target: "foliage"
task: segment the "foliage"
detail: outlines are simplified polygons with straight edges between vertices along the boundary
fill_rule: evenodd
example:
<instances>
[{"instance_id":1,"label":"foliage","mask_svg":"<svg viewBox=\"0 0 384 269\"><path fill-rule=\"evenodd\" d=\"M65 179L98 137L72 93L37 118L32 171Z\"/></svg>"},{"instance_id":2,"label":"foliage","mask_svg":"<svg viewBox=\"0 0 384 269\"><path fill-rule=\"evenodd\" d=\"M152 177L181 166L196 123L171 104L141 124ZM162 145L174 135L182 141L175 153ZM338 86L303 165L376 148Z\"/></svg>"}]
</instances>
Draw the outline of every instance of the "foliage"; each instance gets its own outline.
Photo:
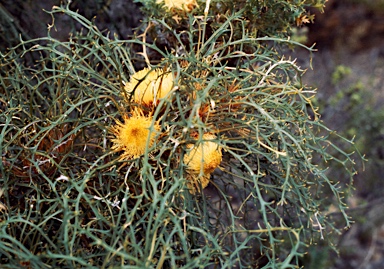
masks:
<instances>
[{"instance_id":1,"label":"foliage","mask_svg":"<svg viewBox=\"0 0 384 269\"><path fill-rule=\"evenodd\" d=\"M356 4L361 4L367 7L373 11L377 11L382 12L384 9L384 1L382 0L373 1L363 0L349 0L349 2Z\"/></svg>"},{"instance_id":2,"label":"foliage","mask_svg":"<svg viewBox=\"0 0 384 269\"><path fill-rule=\"evenodd\" d=\"M323 10L326 0L296 0L292 1L256 0L239 0L235 1L223 0L215 0L207 1L208 5L203 1L197 0L197 7L191 13L195 15L210 14L212 19L216 16L221 17L236 13L241 15L241 20L232 23L235 30L233 34L241 34L242 27L253 37L273 36L284 37L290 36L293 24L301 25L313 21L314 17L306 8L313 7ZM171 29L178 29L184 24L179 21L183 20L183 16L179 16L184 12L174 10L166 15L158 6L158 2L163 3L168 1L157 1L135 0L143 4L143 11L149 18L160 19L164 19L169 25ZM221 23L216 24L214 22L209 25L214 28L220 27ZM189 1L179 1L187 3Z\"/></svg>"},{"instance_id":3,"label":"foliage","mask_svg":"<svg viewBox=\"0 0 384 269\"><path fill-rule=\"evenodd\" d=\"M354 172L352 154L344 152L328 140L334 133L322 124L311 101L315 91L302 84L301 77L303 72L294 60L286 59L278 47L285 44L303 46L286 38L282 34L306 5L319 3L307 1L279 1L279 5L272 5L272 1L263 1L271 10L282 5L288 13L282 17L281 25L275 20L259 31L270 36L261 37L250 30L249 21L245 21L241 9L248 4L261 8L260 1L239 2L239 10L218 10L219 2L213 2L208 11L201 5L190 14L178 13L182 27L176 28L165 19L156 16L163 13L175 16L152 2L153 13L137 38L125 40L103 35L89 20L65 7L53 7L51 15L64 13L83 26L83 30L72 34L68 42L61 42L51 37L23 41L17 46L2 54L0 87L1 101L1 206L0 259L5 268L25 267L40 268L235 268L296 268L309 243L323 238L327 239L340 228L350 225L343 200L348 190L333 178L328 178L323 162L339 162L352 179ZM139 158L128 158L115 150L116 121L131 117L137 113L152 119L144 153ZM143 65L173 74L174 88L150 106L135 99L135 89L126 92L125 87ZM216 143L223 154L220 167L210 175L207 189L198 178L204 173L190 174L184 157L204 143ZM332 205L344 215L342 227L335 227L335 220L327 218L327 208ZM197 180L197 187L191 191L191 177ZM327 132L326 136L319 135L320 131Z\"/></svg>"},{"instance_id":4,"label":"foliage","mask_svg":"<svg viewBox=\"0 0 384 269\"><path fill-rule=\"evenodd\" d=\"M380 78L376 78L372 75L365 79L356 76L355 71L345 65L341 65L336 67L332 75L332 83L335 87L335 95L320 102L318 107L330 114L325 117L332 117L333 114L348 112L343 118L343 127L339 131L343 136L355 138L354 145L359 152L363 152L369 161L365 166L364 178L361 179L362 183L357 184L357 192L364 197L381 197L380 190L380 180L378 181L382 172L383 154L383 148L382 143L384 131L382 124L384 117L384 110L382 107L382 99L380 96L382 82Z\"/></svg>"}]
</instances>

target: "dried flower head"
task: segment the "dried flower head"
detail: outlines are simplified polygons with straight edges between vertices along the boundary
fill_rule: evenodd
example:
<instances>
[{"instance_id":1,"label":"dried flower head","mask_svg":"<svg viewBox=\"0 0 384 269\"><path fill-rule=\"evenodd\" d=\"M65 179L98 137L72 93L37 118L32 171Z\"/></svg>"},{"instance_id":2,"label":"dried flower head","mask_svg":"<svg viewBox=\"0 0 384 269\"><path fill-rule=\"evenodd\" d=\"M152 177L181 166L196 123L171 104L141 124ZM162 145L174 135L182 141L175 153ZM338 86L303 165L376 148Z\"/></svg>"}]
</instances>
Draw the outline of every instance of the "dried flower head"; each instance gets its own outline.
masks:
<instances>
[{"instance_id":1,"label":"dried flower head","mask_svg":"<svg viewBox=\"0 0 384 269\"><path fill-rule=\"evenodd\" d=\"M150 128L152 123L152 117L148 116L149 117L144 116L140 110L136 109L133 112L132 117L124 116L124 123L117 121L117 125L113 126L111 130L115 136L115 138L111 140L114 144L111 150L118 151L124 151L119 159L122 160L127 160L138 157L144 154L146 149L148 138L148 146L151 147L155 141L156 132L151 132ZM154 128L157 132L160 128L159 124L156 121L154 124Z\"/></svg>"},{"instance_id":2,"label":"dried flower head","mask_svg":"<svg viewBox=\"0 0 384 269\"><path fill-rule=\"evenodd\" d=\"M157 0L156 3L159 4L163 3L169 10L175 10L173 9L181 10L186 12L190 12L198 5L196 0Z\"/></svg>"},{"instance_id":3,"label":"dried flower head","mask_svg":"<svg viewBox=\"0 0 384 269\"><path fill-rule=\"evenodd\" d=\"M191 193L194 193L194 188L192 187L197 187L199 190L199 181L203 189L208 185L209 181L210 175L220 164L222 159L222 155L220 146L216 143L211 141L202 141L198 146L190 144L186 146L192 149L184 155L184 163L187 164L187 171L189 175L187 178L190 182L188 185ZM203 134L203 140L211 140L216 138L216 136L212 134Z\"/></svg>"},{"instance_id":4,"label":"dried flower head","mask_svg":"<svg viewBox=\"0 0 384 269\"><path fill-rule=\"evenodd\" d=\"M133 94L133 98L134 102L147 106L156 105L159 99L164 97L172 90L173 86L173 76L171 72L165 72L161 69L152 70L148 68L143 68L145 69L139 71L132 75L129 82L124 87L125 91L129 94Z\"/></svg>"},{"instance_id":5,"label":"dried flower head","mask_svg":"<svg viewBox=\"0 0 384 269\"><path fill-rule=\"evenodd\" d=\"M20 179L23 178L29 180L34 177L38 177L42 174L49 176L53 175L57 170L55 163L59 163L65 159L67 155L71 150L74 141L75 135L71 134L67 139L63 140L63 138L71 132L71 127L67 124L61 124L55 126L47 132L39 139L33 138L33 143L30 134L34 134L38 132L36 125L31 125L23 139L36 146L39 153L32 156L30 151L23 151L19 158L20 160L20 166L11 163L4 157L2 157L2 165L12 171L13 175ZM32 163L31 158L36 161Z\"/></svg>"}]
</instances>

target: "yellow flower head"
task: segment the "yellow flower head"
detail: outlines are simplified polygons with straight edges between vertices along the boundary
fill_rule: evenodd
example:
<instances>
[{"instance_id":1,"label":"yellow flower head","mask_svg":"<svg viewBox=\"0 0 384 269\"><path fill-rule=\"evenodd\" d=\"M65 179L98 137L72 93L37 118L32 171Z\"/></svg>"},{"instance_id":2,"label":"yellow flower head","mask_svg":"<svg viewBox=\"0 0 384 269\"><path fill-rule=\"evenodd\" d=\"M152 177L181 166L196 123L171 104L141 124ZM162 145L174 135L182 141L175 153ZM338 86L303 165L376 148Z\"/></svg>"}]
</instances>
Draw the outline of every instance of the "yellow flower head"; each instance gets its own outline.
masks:
<instances>
[{"instance_id":1,"label":"yellow flower head","mask_svg":"<svg viewBox=\"0 0 384 269\"><path fill-rule=\"evenodd\" d=\"M124 117L124 123L117 121L117 125L113 126L111 130L115 136L115 138L111 140L114 144L111 150L118 151L124 151L119 159L122 160L126 160L139 157L144 154L146 149L147 143L147 139L149 139L148 147L151 147L155 141L156 133L149 130L151 126L152 122L152 117L144 117L141 111L135 110L130 118L126 114ZM154 128L156 131L160 130L159 124L154 122Z\"/></svg>"},{"instance_id":2,"label":"yellow flower head","mask_svg":"<svg viewBox=\"0 0 384 269\"><path fill-rule=\"evenodd\" d=\"M193 181L192 185L198 185L196 181L200 181L202 188L204 188L208 185L209 181L210 175L221 163L222 157L221 149L217 143L210 141L203 141L197 146L190 144L186 146L192 149L184 155L184 163L187 164L187 170L190 175L189 179ZM203 137L204 140L210 140L216 138L216 136L212 134L204 134ZM190 192L194 193L193 189L190 188ZM191 184L188 185L191 186Z\"/></svg>"},{"instance_id":3,"label":"yellow flower head","mask_svg":"<svg viewBox=\"0 0 384 269\"><path fill-rule=\"evenodd\" d=\"M176 9L186 11L186 12L190 12L198 5L196 0L157 0L156 3L159 4L163 3L169 10Z\"/></svg>"},{"instance_id":4,"label":"yellow flower head","mask_svg":"<svg viewBox=\"0 0 384 269\"><path fill-rule=\"evenodd\" d=\"M143 68L145 69L139 71L132 75L129 82L125 86L124 88L127 93L130 94L134 93L133 98L134 102L147 106L156 105L159 99L164 97L172 90L173 86L173 76L171 72L164 73L162 69L158 69L152 70L148 68Z\"/></svg>"}]
</instances>

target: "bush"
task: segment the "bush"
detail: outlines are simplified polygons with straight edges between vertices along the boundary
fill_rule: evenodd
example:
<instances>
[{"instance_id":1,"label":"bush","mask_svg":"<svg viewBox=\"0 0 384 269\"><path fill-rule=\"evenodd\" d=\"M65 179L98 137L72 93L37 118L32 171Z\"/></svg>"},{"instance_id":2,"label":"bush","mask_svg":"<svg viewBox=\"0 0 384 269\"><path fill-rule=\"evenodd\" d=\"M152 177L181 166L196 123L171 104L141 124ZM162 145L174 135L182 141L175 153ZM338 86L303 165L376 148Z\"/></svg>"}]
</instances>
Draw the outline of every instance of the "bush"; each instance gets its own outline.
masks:
<instances>
[{"instance_id":1,"label":"bush","mask_svg":"<svg viewBox=\"0 0 384 269\"><path fill-rule=\"evenodd\" d=\"M24 41L1 55L1 117L2 177L0 259L5 268L25 267L38 268L60 267L66 268L297 268L309 244L329 237L351 223L345 213L344 195L348 194L349 186L327 177L326 162L340 162L351 181L354 171L351 153L343 152L328 139L336 133L323 126L311 100L316 92L301 83L302 71L294 60L284 57L284 47L305 46L289 40L291 25L304 23L311 15L306 13L305 6L322 7L323 1L245 1L213 1L209 4L192 1L180 6L142 1L148 17L135 38L124 40L103 34L89 20L65 7L53 7L51 14L63 13L82 25L82 30L72 34L66 43L50 37ZM326 218L330 207L335 208L344 216L343 221Z\"/></svg>"}]
</instances>

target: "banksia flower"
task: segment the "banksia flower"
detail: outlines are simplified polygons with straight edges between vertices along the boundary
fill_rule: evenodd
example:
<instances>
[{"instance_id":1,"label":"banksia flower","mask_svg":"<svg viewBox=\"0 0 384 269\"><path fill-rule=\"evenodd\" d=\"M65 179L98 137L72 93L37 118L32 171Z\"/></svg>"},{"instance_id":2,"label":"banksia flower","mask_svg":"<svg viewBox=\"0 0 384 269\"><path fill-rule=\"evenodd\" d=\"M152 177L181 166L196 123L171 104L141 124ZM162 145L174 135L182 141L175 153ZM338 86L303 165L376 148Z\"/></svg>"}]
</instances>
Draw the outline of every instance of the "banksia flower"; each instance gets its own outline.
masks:
<instances>
[{"instance_id":1,"label":"banksia flower","mask_svg":"<svg viewBox=\"0 0 384 269\"><path fill-rule=\"evenodd\" d=\"M189 180L188 187L193 195L196 187L199 191L199 181L203 189L209 184L210 175L220 164L222 159L222 155L220 146L216 143L211 141L202 141L198 146L190 144L186 147L192 149L184 155L184 162L187 166L187 172L188 174L187 179ZM212 134L203 134L203 140L208 140L217 138Z\"/></svg>"},{"instance_id":2,"label":"banksia flower","mask_svg":"<svg viewBox=\"0 0 384 269\"><path fill-rule=\"evenodd\" d=\"M115 137L112 141L115 144L112 146L112 150L117 152L122 150L123 152L119 159L122 160L127 160L138 157L144 154L146 149L148 138L148 147L151 147L155 141L156 134L155 132L151 132L150 128L152 123L152 117L148 116L149 117L144 116L140 110L137 109L133 111L132 117L124 116L124 123L117 121L117 125L113 126L111 130ZM156 121L154 124L154 129L157 131L161 129L159 125Z\"/></svg>"},{"instance_id":3,"label":"banksia flower","mask_svg":"<svg viewBox=\"0 0 384 269\"><path fill-rule=\"evenodd\" d=\"M161 69L152 70L148 68L143 68L145 69L139 71L132 75L129 82L125 85L124 90L129 94L133 94L133 101L140 104L147 106L151 106L156 105L159 99L164 97L172 90L173 86L173 76L171 72L165 72Z\"/></svg>"},{"instance_id":4,"label":"banksia flower","mask_svg":"<svg viewBox=\"0 0 384 269\"><path fill-rule=\"evenodd\" d=\"M181 10L186 12L190 12L198 5L196 0L157 0L156 3L159 4L163 3L169 10L178 9L176 10Z\"/></svg>"}]
</instances>

